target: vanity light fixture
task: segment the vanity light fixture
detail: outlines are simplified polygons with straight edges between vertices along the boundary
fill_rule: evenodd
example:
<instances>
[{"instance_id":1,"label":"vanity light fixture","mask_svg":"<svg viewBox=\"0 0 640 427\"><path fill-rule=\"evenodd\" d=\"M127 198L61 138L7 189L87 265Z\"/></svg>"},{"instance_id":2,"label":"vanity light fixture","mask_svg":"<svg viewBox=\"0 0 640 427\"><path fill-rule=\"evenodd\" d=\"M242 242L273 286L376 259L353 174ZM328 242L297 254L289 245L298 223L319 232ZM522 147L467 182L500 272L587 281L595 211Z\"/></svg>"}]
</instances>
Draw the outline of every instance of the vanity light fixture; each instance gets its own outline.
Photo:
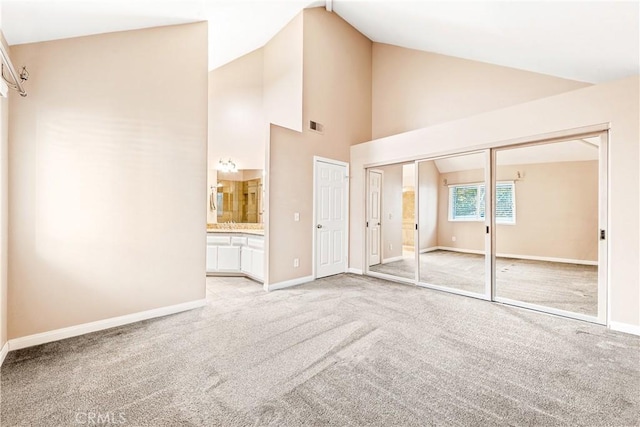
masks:
<instances>
[{"instance_id":1,"label":"vanity light fixture","mask_svg":"<svg viewBox=\"0 0 640 427\"><path fill-rule=\"evenodd\" d=\"M235 163L230 159L226 162L221 159L220 160L218 166L218 170L227 173L231 172L232 173L238 172L238 169Z\"/></svg>"}]
</instances>

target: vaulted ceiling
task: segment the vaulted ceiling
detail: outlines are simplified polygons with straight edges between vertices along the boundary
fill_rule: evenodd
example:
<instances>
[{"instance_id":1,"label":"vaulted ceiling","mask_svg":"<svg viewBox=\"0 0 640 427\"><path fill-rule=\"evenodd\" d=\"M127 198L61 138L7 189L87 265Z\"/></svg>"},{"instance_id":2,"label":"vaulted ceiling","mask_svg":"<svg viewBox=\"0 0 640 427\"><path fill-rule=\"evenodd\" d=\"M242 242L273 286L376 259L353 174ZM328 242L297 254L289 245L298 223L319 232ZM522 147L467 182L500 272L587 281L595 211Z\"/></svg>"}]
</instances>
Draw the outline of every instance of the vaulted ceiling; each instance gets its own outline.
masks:
<instances>
[{"instance_id":1,"label":"vaulted ceiling","mask_svg":"<svg viewBox=\"0 0 640 427\"><path fill-rule=\"evenodd\" d=\"M608 81L640 73L640 1L490 1L328 0L329 7L373 41L465 58L593 83ZM213 69L262 46L304 7L325 6L325 1L289 0L1 0L2 29L9 44L19 44L124 30L208 20L209 24L209 67Z\"/></svg>"}]
</instances>

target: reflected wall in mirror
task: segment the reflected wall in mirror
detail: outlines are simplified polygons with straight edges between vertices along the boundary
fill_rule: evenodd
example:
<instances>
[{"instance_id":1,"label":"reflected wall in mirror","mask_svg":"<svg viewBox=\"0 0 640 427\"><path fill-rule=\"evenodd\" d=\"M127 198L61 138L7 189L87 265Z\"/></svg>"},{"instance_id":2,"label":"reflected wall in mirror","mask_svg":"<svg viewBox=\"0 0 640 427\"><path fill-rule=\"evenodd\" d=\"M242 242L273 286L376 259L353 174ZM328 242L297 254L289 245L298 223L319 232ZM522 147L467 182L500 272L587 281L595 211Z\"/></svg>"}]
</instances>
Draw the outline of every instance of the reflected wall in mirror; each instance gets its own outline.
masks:
<instances>
[{"instance_id":1,"label":"reflected wall in mirror","mask_svg":"<svg viewBox=\"0 0 640 427\"><path fill-rule=\"evenodd\" d=\"M218 181L216 189L217 193L217 223L231 222L240 223L262 223L263 209L263 171L258 169L242 170L232 173L228 173L218 172Z\"/></svg>"},{"instance_id":2,"label":"reflected wall in mirror","mask_svg":"<svg viewBox=\"0 0 640 427\"><path fill-rule=\"evenodd\" d=\"M369 184L367 207L368 222L369 256L369 271L414 280L415 274L415 164L413 163L389 165L369 170L368 174Z\"/></svg>"},{"instance_id":3,"label":"reflected wall in mirror","mask_svg":"<svg viewBox=\"0 0 640 427\"><path fill-rule=\"evenodd\" d=\"M599 137L499 150L496 154L496 279L496 297L592 316L598 315L599 183ZM511 181L515 187L511 208L501 200L500 184Z\"/></svg>"},{"instance_id":4,"label":"reflected wall in mirror","mask_svg":"<svg viewBox=\"0 0 640 427\"><path fill-rule=\"evenodd\" d=\"M426 284L445 287L476 294L483 294L485 290L485 204L484 189L486 157L484 153L474 153L418 162L418 219L420 260L419 269L419 282Z\"/></svg>"}]
</instances>

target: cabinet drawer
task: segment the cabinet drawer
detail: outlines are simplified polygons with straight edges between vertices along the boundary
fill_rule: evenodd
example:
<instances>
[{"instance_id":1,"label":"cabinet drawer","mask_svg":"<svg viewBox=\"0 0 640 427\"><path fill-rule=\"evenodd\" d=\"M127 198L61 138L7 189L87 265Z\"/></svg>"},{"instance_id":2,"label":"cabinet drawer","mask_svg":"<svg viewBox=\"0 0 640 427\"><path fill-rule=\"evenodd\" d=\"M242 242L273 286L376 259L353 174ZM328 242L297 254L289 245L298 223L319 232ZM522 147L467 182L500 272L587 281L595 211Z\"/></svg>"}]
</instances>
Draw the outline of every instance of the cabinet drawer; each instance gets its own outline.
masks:
<instances>
[{"instance_id":1,"label":"cabinet drawer","mask_svg":"<svg viewBox=\"0 0 640 427\"><path fill-rule=\"evenodd\" d=\"M207 245L229 245L230 243L230 236L225 236L207 235Z\"/></svg>"},{"instance_id":2,"label":"cabinet drawer","mask_svg":"<svg viewBox=\"0 0 640 427\"><path fill-rule=\"evenodd\" d=\"M264 249L264 239L262 238L249 237L247 242L248 246L249 246L256 249Z\"/></svg>"},{"instance_id":3,"label":"cabinet drawer","mask_svg":"<svg viewBox=\"0 0 640 427\"><path fill-rule=\"evenodd\" d=\"M247 238L242 236L232 236L231 239L231 243L232 245L243 246L247 244Z\"/></svg>"}]
</instances>

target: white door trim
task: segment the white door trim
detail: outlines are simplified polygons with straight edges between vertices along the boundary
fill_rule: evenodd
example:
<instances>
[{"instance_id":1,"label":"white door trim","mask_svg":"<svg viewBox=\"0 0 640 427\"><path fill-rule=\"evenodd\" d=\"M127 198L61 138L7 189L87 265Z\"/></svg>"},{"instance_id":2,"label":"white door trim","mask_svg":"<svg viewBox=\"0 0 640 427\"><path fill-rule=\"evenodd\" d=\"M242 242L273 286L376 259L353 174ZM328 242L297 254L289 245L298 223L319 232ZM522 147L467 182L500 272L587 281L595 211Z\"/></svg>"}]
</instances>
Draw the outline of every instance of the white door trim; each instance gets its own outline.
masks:
<instances>
[{"instance_id":1,"label":"white door trim","mask_svg":"<svg viewBox=\"0 0 640 427\"><path fill-rule=\"evenodd\" d=\"M349 163L333 159L326 158L319 156L313 156L313 204L312 208L313 216L312 229L311 227L312 237L312 276L314 280L317 278L317 269L316 246L317 242L316 233L317 218L316 211L316 187L317 183L316 180L318 165L318 163L325 163L345 167L345 204L345 240L344 244L345 264L345 272L347 272L349 265L349 241L350 237L349 222L349 181Z\"/></svg>"},{"instance_id":2,"label":"white door trim","mask_svg":"<svg viewBox=\"0 0 640 427\"><path fill-rule=\"evenodd\" d=\"M609 141L609 130L600 133L600 140L598 182L598 218L599 234L603 229L605 233L605 239L599 241L598 250L598 319L610 327L612 323L611 318L611 310L610 306L611 300L610 294L611 272L609 266L609 254L611 253L610 240L610 230L609 217L610 219L609 186L610 181L609 174L609 157L608 153Z\"/></svg>"}]
</instances>

